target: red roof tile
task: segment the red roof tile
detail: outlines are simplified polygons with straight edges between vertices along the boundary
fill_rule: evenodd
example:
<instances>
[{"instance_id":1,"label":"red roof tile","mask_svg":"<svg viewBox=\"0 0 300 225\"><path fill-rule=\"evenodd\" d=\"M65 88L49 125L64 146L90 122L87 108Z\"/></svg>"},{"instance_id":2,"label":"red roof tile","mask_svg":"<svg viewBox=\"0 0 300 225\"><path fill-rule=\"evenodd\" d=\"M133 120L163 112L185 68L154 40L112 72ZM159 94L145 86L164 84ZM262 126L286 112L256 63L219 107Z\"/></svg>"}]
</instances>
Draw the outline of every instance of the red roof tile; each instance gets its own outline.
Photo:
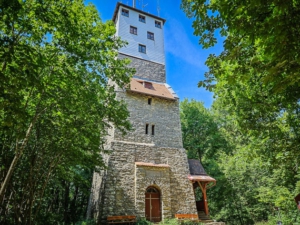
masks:
<instances>
[{"instance_id":1,"label":"red roof tile","mask_svg":"<svg viewBox=\"0 0 300 225\"><path fill-rule=\"evenodd\" d=\"M164 98L172 100L176 100L175 98L166 86L165 84L161 83L152 82L138 79L132 78L130 83L130 87L128 90L128 91L135 92L157 97Z\"/></svg>"}]
</instances>

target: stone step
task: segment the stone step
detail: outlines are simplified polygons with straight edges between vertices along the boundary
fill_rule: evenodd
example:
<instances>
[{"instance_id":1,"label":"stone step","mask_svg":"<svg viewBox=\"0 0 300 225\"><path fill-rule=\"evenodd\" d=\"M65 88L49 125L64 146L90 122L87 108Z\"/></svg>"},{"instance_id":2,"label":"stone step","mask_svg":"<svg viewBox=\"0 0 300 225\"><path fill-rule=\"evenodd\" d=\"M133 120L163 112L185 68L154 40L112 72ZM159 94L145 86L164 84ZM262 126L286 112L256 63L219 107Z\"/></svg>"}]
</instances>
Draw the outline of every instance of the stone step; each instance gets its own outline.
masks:
<instances>
[{"instance_id":1,"label":"stone step","mask_svg":"<svg viewBox=\"0 0 300 225\"><path fill-rule=\"evenodd\" d=\"M200 220L201 223L206 223L204 224L213 223L215 222L212 220Z\"/></svg>"},{"instance_id":2,"label":"stone step","mask_svg":"<svg viewBox=\"0 0 300 225\"><path fill-rule=\"evenodd\" d=\"M210 218L210 216L205 214L203 211L198 211L198 214L199 220L207 222L213 222Z\"/></svg>"}]
</instances>

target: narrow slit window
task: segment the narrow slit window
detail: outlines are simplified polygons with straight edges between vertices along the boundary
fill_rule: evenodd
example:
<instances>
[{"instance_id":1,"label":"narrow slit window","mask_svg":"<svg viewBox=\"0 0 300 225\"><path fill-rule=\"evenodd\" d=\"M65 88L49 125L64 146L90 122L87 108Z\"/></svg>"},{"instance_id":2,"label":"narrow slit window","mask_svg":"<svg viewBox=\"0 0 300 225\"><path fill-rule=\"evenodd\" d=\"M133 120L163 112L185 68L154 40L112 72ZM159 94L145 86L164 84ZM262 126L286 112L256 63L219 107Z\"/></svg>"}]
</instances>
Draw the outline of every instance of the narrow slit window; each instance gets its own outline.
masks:
<instances>
[{"instance_id":1,"label":"narrow slit window","mask_svg":"<svg viewBox=\"0 0 300 225\"><path fill-rule=\"evenodd\" d=\"M149 124L146 124L145 130L145 134L149 134L148 133Z\"/></svg>"},{"instance_id":2,"label":"narrow slit window","mask_svg":"<svg viewBox=\"0 0 300 225\"><path fill-rule=\"evenodd\" d=\"M155 133L155 125L152 125L152 135L156 134Z\"/></svg>"},{"instance_id":3,"label":"narrow slit window","mask_svg":"<svg viewBox=\"0 0 300 225\"><path fill-rule=\"evenodd\" d=\"M151 105L152 103L152 98L148 98L148 105Z\"/></svg>"}]
</instances>

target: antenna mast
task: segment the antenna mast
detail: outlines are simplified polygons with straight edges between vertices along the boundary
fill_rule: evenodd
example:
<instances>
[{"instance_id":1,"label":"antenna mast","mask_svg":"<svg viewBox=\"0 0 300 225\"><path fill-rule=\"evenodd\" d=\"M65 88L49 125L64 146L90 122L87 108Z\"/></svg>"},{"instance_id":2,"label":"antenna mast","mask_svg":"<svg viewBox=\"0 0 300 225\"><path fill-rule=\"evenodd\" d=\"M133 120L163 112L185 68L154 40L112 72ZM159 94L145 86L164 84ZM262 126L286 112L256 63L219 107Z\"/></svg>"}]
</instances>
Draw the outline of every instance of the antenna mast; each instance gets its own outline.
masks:
<instances>
[{"instance_id":1,"label":"antenna mast","mask_svg":"<svg viewBox=\"0 0 300 225\"><path fill-rule=\"evenodd\" d=\"M148 4L148 3L144 5L142 5L142 9L144 12L144 9Z\"/></svg>"},{"instance_id":2,"label":"antenna mast","mask_svg":"<svg viewBox=\"0 0 300 225\"><path fill-rule=\"evenodd\" d=\"M157 8L158 16L160 16L160 7L159 0L157 0Z\"/></svg>"},{"instance_id":3,"label":"antenna mast","mask_svg":"<svg viewBox=\"0 0 300 225\"><path fill-rule=\"evenodd\" d=\"M136 0L133 0L133 8L136 8Z\"/></svg>"},{"instance_id":4,"label":"antenna mast","mask_svg":"<svg viewBox=\"0 0 300 225\"><path fill-rule=\"evenodd\" d=\"M148 4L149 3L145 4L144 5L144 0L139 0L139 2L141 5L142 11L144 11L144 9Z\"/></svg>"}]
</instances>

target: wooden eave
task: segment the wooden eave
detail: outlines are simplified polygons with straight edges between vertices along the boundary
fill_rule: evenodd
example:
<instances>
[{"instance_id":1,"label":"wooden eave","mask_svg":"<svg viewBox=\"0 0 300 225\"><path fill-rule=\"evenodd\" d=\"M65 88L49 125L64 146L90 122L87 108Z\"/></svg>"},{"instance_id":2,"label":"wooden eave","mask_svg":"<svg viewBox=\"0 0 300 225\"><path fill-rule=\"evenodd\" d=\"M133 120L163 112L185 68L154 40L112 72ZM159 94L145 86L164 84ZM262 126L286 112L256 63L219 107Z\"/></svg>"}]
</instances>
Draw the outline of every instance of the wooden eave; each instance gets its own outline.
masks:
<instances>
[{"instance_id":1,"label":"wooden eave","mask_svg":"<svg viewBox=\"0 0 300 225\"><path fill-rule=\"evenodd\" d=\"M189 180L194 181L209 182L215 182L217 181L213 178L207 175L189 175L188 178Z\"/></svg>"},{"instance_id":2,"label":"wooden eave","mask_svg":"<svg viewBox=\"0 0 300 225\"><path fill-rule=\"evenodd\" d=\"M136 8L134 8L125 4L118 2L115 9L112 20L115 22L117 22L114 20L116 20L119 9L120 6L133 10L141 14L152 17L153 18L154 18L163 22L164 25L166 21L166 20L162 18L151 14L143 11Z\"/></svg>"}]
</instances>

